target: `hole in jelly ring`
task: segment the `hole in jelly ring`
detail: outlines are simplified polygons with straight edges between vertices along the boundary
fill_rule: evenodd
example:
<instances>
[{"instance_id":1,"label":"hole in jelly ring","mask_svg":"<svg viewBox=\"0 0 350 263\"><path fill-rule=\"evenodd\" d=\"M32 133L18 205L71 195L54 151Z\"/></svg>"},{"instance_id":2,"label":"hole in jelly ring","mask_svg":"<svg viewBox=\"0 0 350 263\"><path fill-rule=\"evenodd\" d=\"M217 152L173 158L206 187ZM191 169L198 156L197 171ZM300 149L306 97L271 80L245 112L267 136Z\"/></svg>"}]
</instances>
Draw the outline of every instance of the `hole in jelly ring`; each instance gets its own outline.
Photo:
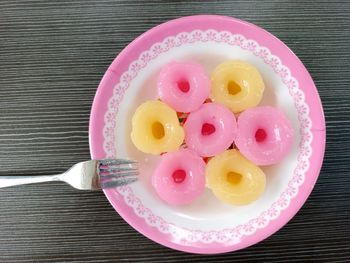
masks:
<instances>
[{"instance_id":1,"label":"hole in jelly ring","mask_svg":"<svg viewBox=\"0 0 350 263\"><path fill-rule=\"evenodd\" d=\"M227 89L229 94L231 95L235 95L239 93L242 90L240 85L234 81L229 81L227 85Z\"/></svg>"},{"instance_id":2,"label":"hole in jelly ring","mask_svg":"<svg viewBox=\"0 0 350 263\"><path fill-rule=\"evenodd\" d=\"M204 123L202 126L201 133L203 136L207 136L213 134L216 130L215 126L209 123Z\"/></svg>"},{"instance_id":3,"label":"hole in jelly ring","mask_svg":"<svg viewBox=\"0 0 350 263\"><path fill-rule=\"evenodd\" d=\"M165 132L164 127L160 122L157 121L152 124L152 133L153 137L157 139L161 139L165 136Z\"/></svg>"},{"instance_id":4,"label":"hole in jelly ring","mask_svg":"<svg viewBox=\"0 0 350 263\"><path fill-rule=\"evenodd\" d=\"M256 130L255 135L255 140L258 142L262 142L266 140L267 136L267 134L265 130L260 128Z\"/></svg>"},{"instance_id":5,"label":"hole in jelly ring","mask_svg":"<svg viewBox=\"0 0 350 263\"><path fill-rule=\"evenodd\" d=\"M186 178L186 171L182 169L178 169L173 172L172 177L175 183L182 183Z\"/></svg>"},{"instance_id":6,"label":"hole in jelly ring","mask_svg":"<svg viewBox=\"0 0 350 263\"><path fill-rule=\"evenodd\" d=\"M180 80L177 82L177 86L179 90L185 93L187 93L190 89L190 85L188 81L186 80Z\"/></svg>"},{"instance_id":7,"label":"hole in jelly ring","mask_svg":"<svg viewBox=\"0 0 350 263\"><path fill-rule=\"evenodd\" d=\"M227 180L230 184L235 185L239 184L241 181L243 177L242 174L234 172L235 171L231 171L227 173Z\"/></svg>"}]
</instances>

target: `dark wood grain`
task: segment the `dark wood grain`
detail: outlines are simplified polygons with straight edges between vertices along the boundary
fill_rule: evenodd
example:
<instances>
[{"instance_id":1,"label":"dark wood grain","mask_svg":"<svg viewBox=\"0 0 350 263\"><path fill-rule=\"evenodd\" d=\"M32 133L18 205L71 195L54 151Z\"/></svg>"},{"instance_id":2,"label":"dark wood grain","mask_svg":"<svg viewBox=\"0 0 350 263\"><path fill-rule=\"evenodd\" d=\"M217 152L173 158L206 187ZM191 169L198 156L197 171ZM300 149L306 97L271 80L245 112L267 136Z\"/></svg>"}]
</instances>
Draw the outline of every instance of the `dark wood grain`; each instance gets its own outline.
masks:
<instances>
[{"instance_id":1,"label":"dark wood grain","mask_svg":"<svg viewBox=\"0 0 350 263\"><path fill-rule=\"evenodd\" d=\"M281 230L263 242L241 251L213 256L192 255L171 250L154 243L136 232L118 216L100 192L79 192L62 183L34 185L0 190L0 262L230 262L350 262L350 119L350 1L342 1L169 1L9 1L0 0L0 175L17 174L41 174L61 172L75 162L89 158L88 125L90 108L96 88L106 68L120 51L139 34L160 23L176 17L194 14L209 13L228 15L247 20L261 26L280 38L298 55L313 76L323 102L327 124L327 149L323 168L313 193L298 214Z\"/></svg>"}]
</instances>

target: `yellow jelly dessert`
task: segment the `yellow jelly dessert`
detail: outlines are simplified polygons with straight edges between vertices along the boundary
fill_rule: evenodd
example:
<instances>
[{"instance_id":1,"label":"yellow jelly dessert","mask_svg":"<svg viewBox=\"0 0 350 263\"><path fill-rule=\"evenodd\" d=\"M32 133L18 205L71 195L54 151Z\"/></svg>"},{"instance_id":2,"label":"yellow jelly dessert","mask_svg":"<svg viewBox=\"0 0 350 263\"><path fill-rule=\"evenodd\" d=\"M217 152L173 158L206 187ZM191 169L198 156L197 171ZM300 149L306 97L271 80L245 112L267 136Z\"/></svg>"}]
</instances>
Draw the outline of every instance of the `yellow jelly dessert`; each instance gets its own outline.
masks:
<instances>
[{"instance_id":1,"label":"yellow jelly dessert","mask_svg":"<svg viewBox=\"0 0 350 263\"><path fill-rule=\"evenodd\" d=\"M265 86L262 77L256 68L248 63L238 60L236 61L228 61L217 66L214 70L211 77L212 81L211 98L214 102L220 103L230 108L234 113L238 113L246 109L257 106L261 100Z\"/></svg>"},{"instance_id":2,"label":"yellow jelly dessert","mask_svg":"<svg viewBox=\"0 0 350 263\"><path fill-rule=\"evenodd\" d=\"M207 185L213 192L216 197L223 202L235 205L245 205L254 201L260 197L264 191L266 182L265 174L259 167L255 165L240 154L238 150L232 149L234 150L228 150L210 159L206 168L206 177Z\"/></svg>"},{"instance_id":3,"label":"yellow jelly dessert","mask_svg":"<svg viewBox=\"0 0 350 263\"><path fill-rule=\"evenodd\" d=\"M145 153L156 154L177 150L184 140L184 132L179 122L176 111L171 108L163 102L156 100L148 101L140 105L136 110L132 118L132 127L131 138L134 145L141 151Z\"/></svg>"}]
</instances>

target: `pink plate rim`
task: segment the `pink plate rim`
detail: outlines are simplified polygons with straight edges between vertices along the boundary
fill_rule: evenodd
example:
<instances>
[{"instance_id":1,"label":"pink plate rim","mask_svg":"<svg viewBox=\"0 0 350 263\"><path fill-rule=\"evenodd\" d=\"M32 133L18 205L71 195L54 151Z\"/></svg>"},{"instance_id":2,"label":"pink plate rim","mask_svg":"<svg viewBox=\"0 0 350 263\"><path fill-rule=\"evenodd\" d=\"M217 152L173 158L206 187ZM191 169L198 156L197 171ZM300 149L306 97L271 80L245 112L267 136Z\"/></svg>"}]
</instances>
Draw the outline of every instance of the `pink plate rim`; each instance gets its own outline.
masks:
<instances>
[{"instance_id":1,"label":"pink plate rim","mask_svg":"<svg viewBox=\"0 0 350 263\"><path fill-rule=\"evenodd\" d=\"M300 60L284 43L265 30L248 22L229 17L214 15L197 15L175 19L152 28L134 40L118 55L109 67L101 81L95 95L91 111L89 129L89 137L90 151L92 159L99 159L107 157L103 147L104 135L103 137L104 116L108 108L108 101L113 92L111 87L117 84L122 73L128 70L130 63L138 58L143 51L149 49L154 43L159 42L168 37L184 31L189 32L197 29L202 30L212 29L220 31L227 31L237 34L242 34L247 38L252 39L271 50L289 69L298 82L301 90L305 93L305 101L309 107L309 115L312 122L312 153L310 159L310 166L306 174L304 183L300 186L298 195L293 198L287 209L283 210L279 216L273 220L264 228L259 229L252 235L244 236L239 244L230 244L214 243L206 244L199 242L188 244L180 244L173 241L171 235L162 233L145 222L143 218L138 217L134 212L124 201L122 195L111 194L105 190L106 197L118 213L135 229L152 240L163 245L177 250L194 253L207 254L223 253L240 249L256 244L276 232L294 216L306 201L316 182L322 165L325 148L325 121L321 101L316 88L310 75Z\"/></svg>"}]
</instances>

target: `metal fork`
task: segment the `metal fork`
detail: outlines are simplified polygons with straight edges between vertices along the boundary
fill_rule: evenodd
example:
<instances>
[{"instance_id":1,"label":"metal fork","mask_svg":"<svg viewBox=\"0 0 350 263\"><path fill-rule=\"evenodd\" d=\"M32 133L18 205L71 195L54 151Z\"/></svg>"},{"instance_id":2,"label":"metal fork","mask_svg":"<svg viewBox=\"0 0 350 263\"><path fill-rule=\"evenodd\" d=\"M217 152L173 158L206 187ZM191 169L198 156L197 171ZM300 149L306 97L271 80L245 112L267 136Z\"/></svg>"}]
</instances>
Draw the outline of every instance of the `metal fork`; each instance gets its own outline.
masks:
<instances>
[{"instance_id":1,"label":"metal fork","mask_svg":"<svg viewBox=\"0 0 350 263\"><path fill-rule=\"evenodd\" d=\"M129 184L136 181L138 173L137 164L135 161L123 159L106 159L104 160L92 160L78 163L73 166L67 171L61 174L54 175L32 176L0 176L0 188L18 185L37 183L53 181L63 181L80 190L94 190L112 188Z\"/></svg>"}]
</instances>

